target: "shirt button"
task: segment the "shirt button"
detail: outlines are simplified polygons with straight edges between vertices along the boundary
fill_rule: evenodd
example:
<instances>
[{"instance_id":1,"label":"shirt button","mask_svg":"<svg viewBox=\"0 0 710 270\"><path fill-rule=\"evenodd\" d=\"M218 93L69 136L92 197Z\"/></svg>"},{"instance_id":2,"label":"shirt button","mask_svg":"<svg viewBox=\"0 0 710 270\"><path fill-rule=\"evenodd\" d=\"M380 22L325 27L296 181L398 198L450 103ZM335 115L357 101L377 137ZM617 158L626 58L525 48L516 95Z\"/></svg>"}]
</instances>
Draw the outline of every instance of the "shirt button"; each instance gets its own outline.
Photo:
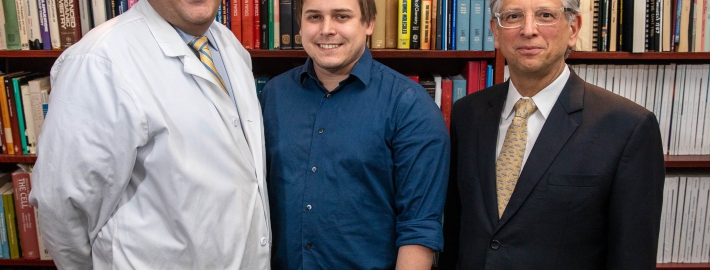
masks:
<instances>
[{"instance_id":1,"label":"shirt button","mask_svg":"<svg viewBox=\"0 0 710 270\"><path fill-rule=\"evenodd\" d=\"M264 237L262 237L260 241L261 246L265 246L267 242L266 238Z\"/></svg>"},{"instance_id":2,"label":"shirt button","mask_svg":"<svg viewBox=\"0 0 710 270\"><path fill-rule=\"evenodd\" d=\"M307 205L306 208L306 209L310 211L312 208L312 206L311 205Z\"/></svg>"},{"instance_id":3,"label":"shirt button","mask_svg":"<svg viewBox=\"0 0 710 270\"><path fill-rule=\"evenodd\" d=\"M313 246L312 245L309 241L306 245L306 248L309 249Z\"/></svg>"},{"instance_id":4,"label":"shirt button","mask_svg":"<svg viewBox=\"0 0 710 270\"><path fill-rule=\"evenodd\" d=\"M312 172L316 172L317 170L317 168L316 167L312 167Z\"/></svg>"},{"instance_id":5,"label":"shirt button","mask_svg":"<svg viewBox=\"0 0 710 270\"><path fill-rule=\"evenodd\" d=\"M500 242L497 240L493 240L492 242L491 240L490 247L494 250L496 250L500 248Z\"/></svg>"},{"instance_id":6,"label":"shirt button","mask_svg":"<svg viewBox=\"0 0 710 270\"><path fill-rule=\"evenodd\" d=\"M235 127L237 127L239 124L239 122L237 118L233 118L233 121L232 122Z\"/></svg>"},{"instance_id":7,"label":"shirt button","mask_svg":"<svg viewBox=\"0 0 710 270\"><path fill-rule=\"evenodd\" d=\"M324 131L321 127L318 131L319 134L324 132Z\"/></svg>"},{"instance_id":8,"label":"shirt button","mask_svg":"<svg viewBox=\"0 0 710 270\"><path fill-rule=\"evenodd\" d=\"M326 97L327 99L331 99L332 94L331 96L331 94L327 94Z\"/></svg>"}]
</instances>

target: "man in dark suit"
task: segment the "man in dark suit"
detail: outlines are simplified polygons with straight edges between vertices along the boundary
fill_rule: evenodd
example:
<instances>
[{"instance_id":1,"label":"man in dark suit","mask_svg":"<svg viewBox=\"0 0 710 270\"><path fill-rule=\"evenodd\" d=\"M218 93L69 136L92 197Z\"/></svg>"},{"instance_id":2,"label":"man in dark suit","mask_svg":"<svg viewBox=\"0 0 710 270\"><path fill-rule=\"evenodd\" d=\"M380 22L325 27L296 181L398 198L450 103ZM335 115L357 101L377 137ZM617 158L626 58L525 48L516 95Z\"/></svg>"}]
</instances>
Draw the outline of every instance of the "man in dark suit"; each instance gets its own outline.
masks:
<instances>
[{"instance_id":1,"label":"man in dark suit","mask_svg":"<svg viewBox=\"0 0 710 270\"><path fill-rule=\"evenodd\" d=\"M509 64L510 80L461 99L453 108L451 130L452 153L450 179L444 218L445 248L440 258L440 269L655 269L655 264L665 170L660 133L656 118L651 112L628 100L585 82L567 67L565 60L570 48L575 45L581 24L578 0L491 0L491 10L494 16L490 23L495 36L495 47L501 51Z\"/></svg>"}]
</instances>

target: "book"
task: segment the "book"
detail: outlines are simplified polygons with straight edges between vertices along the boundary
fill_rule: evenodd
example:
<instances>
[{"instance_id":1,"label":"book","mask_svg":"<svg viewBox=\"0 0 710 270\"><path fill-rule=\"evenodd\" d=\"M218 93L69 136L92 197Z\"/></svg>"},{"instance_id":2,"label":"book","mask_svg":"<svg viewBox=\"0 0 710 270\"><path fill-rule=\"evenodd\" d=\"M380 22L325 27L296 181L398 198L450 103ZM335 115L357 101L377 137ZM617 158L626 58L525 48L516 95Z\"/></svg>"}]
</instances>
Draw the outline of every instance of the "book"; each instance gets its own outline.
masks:
<instances>
[{"instance_id":1,"label":"book","mask_svg":"<svg viewBox=\"0 0 710 270\"><path fill-rule=\"evenodd\" d=\"M439 108L441 108L442 100L442 76L436 73L432 75L434 79L435 83L435 102Z\"/></svg>"},{"instance_id":2,"label":"book","mask_svg":"<svg viewBox=\"0 0 710 270\"><path fill-rule=\"evenodd\" d=\"M103 0L91 0L91 8L93 20L93 26L97 26L107 21L106 4L107 3ZM65 0L56 0L58 5L60 2L58 1L67 1ZM60 13L60 8L58 8L58 14L62 14ZM62 16L60 15L59 17L61 20ZM63 4L67 2L61 2Z\"/></svg>"},{"instance_id":3,"label":"book","mask_svg":"<svg viewBox=\"0 0 710 270\"><path fill-rule=\"evenodd\" d=\"M3 10L4 14L6 45L8 50L21 50L22 48L19 30L18 19L16 9L16 5L14 0L2 0Z\"/></svg>"},{"instance_id":4,"label":"book","mask_svg":"<svg viewBox=\"0 0 710 270\"><path fill-rule=\"evenodd\" d=\"M39 27L42 43L42 48L40 49L47 50L51 50L52 48L51 42L50 29L47 6L48 6L47 1L49 0L38 0L37 6L38 4Z\"/></svg>"},{"instance_id":5,"label":"book","mask_svg":"<svg viewBox=\"0 0 710 270\"><path fill-rule=\"evenodd\" d=\"M484 2L484 6L486 9L484 13L484 32L485 32L483 48L484 51L493 51L495 50L494 43L494 36L491 28L491 24L486 22L490 22L492 18L491 15L490 4L490 0L485 0Z\"/></svg>"},{"instance_id":6,"label":"book","mask_svg":"<svg viewBox=\"0 0 710 270\"><path fill-rule=\"evenodd\" d=\"M30 96L30 90L28 85L20 85L20 93L22 97L22 105L25 122L25 135L27 142L26 141L27 154L35 154L36 152L37 139L35 131L34 121L34 117L32 113L31 103Z\"/></svg>"},{"instance_id":7,"label":"book","mask_svg":"<svg viewBox=\"0 0 710 270\"><path fill-rule=\"evenodd\" d=\"M437 30L438 8L438 0L431 0L430 24L430 49L435 49L437 44Z\"/></svg>"},{"instance_id":8,"label":"book","mask_svg":"<svg viewBox=\"0 0 710 270\"><path fill-rule=\"evenodd\" d=\"M30 49L35 50L39 50L43 49L43 42L42 35L40 29L40 23L38 11L38 5L37 0L23 0L23 4L26 8L25 12L27 28L28 38L28 42Z\"/></svg>"},{"instance_id":9,"label":"book","mask_svg":"<svg viewBox=\"0 0 710 270\"><path fill-rule=\"evenodd\" d=\"M423 87L432 98L432 100L436 101L436 83L433 76L431 75L424 75L420 76L419 84Z\"/></svg>"},{"instance_id":10,"label":"book","mask_svg":"<svg viewBox=\"0 0 710 270\"><path fill-rule=\"evenodd\" d=\"M444 119L448 130L450 131L450 122L452 110L453 102L453 82L450 77L442 77L441 82L441 87L442 91L441 98L441 108Z\"/></svg>"},{"instance_id":11,"label":"book","mask_svg":"<svg viewBox=\"0 0 710 270\"><path fill-rule=\"evenodd\" d=\"M471 0L457 0L457 5L456 28L456 50L469 50L470 28L470 16Z\"/></svg>"},{"instance_id":12,"label":"book","mask_svg":"<svg viewBox=\"0 0 710 270\"><path fill-rule=\"evenodd\" d=\"M35 219L36 223L36 230L38 242L38 246L40 258L40 260L52 260L52 258L44 243L44 242L40 228L39 215L38 209L36 207L32 207L34 208Z\"/></svg>"},{"instance_id":13,"label":"book","mask_svg":"<svg viewBox=\"0 0 710 270\"><path fill-rule=\"evenodd\" d=\"M385 49L385 25L386 19L385 21L386 7L386 1L382 0L380 1L375 1L376 7L377 12L379 13L376 19L372 34L371 36L372 44L371 48L376 49Z\"/></svg>"},{"instance_id":14,"label":"book","mask_svg":"<svg viewBox=\"0 0 710 270\"><path fill-rule=\"evenodd\" d=\"M467 83L467 90L466 95L471 94L479 90L481 90L480 85L480 77L481 71L480 73L481 66L480 68L481 62L479 61L468 61L464 66L464 68L460 74L466 79Z\"/></svg>"},{"instance_id":15,"label":"book","mask_svg":"<svg viewBox=\"0 0 710 270\"><path fill-rule=\"evenodd\" d=\"M7 48L7 43L5 31L5 18L4 11L2 3L0 3L0 50L6 50Z\"/></svg>"},{"instance_id":16,"label":"book","mask_svg":"<svg viewBox=\"0 0 710 270\"><path fill-rule=\"evenodd\" d=\"M398 38L397 49L410 49L410 37L411 39L410 30L410 20L409 16L410 10L411 0L399 0L398 15L398 25L397 23Z\"/></svg>"},{"instance_id":17,"label":"book","mask_svg":"<svg viewBox=\"0 0 710 270\"><path fill-rule=\"evenodd\" d=\"M270 48L270 50L273 45L273 49L280 49L280 4L279 0L269 0L270 6L272 6L273 11L273 15L270 13L269 17L270 16L273 16L273 23L273 27L270 27L270 31L273 31L272 36Z\"/></svg>"},{"instance_id":18,"label":"book","mask_svg":"<svg viewBox=\"0 0 710 270\"><path fill-rule=\"evenodd\" d=\"M421 28L420 30L421 18L421 0L411 0L410 6L410 10L408 14L410 26L410 49L420 49L420 36Z\"/></svg>"},{"instance_id":19,"label":"book","mask_svg":"<svg viewBox=\"0 0 710 270\"><path fill-rule=\"evenodd\" d=\"M399 4L398 0L385 0L386 6L384 11L385 13L380 16L384 16L385 22L385 49L393 49L397 48L398 34L397 30L398 16L398 10ZM380 14L379 7L378 9L378 15Z\"/></svg>"},{"instance_id":20,"label":"book","mask_svg":"<svg viewBox=\"0 0 710 270\"><path fill-rule=\"evenodd\" d=\"M16 10L20 41L21 45L21 50L30 50L29 43L29 33L27 21L28 16L27 12L29 8L27 2L24 0L15 0L15 4Z\"/></svg>"},{"instance_id":21,"label":"book","mask_svg":"<svg viewBox=\"0 0 710 270\"><path fill-rule=\"evenodd\" d=\"M3 204L5 213L5 217L6 225L8 236L8 242L10 257L12 259L16 259L20 258L20 252L19 245L17 219L15 214L14 195L14 187L2 194Z\"/></svg>"},{"instance_id":22,"label":"book","mask_svg":"<svg viewBox=\"0 0 710 270\"><path fill-rule=\"evenodd\" d=\"M253 34L252 48L255 49L260 49L261 47L261 30L260 32L261 25L260 2L260 0L251 0L252 6L251 5L252 11L252 18L253 22L252 24L253 30L252 34Z\"/></svg>"},{"instance_id":23,"label":"book","mask_svg":"<svg viewBox=\"0 0 710 270\"><path fill-rule=\"evenodd\" d=\"M8 154L21 155L21 147L18 122L16 106L14 100L14 87L12 82L13 78L24 76L30 73L26 72L19 72L3 76L3 80L4 88L0 90L4 90L2 95L4 99L0 101L3 115L3 125L6 135L7 150Z\"/></svg>"},{"instance_id":24,"label":"book","mask_svg":"<svg viewBox=\"0 0 710 270\"><path fill-rule=\"evenodd\" d=\"M10 254L8 240L8 235L6 219L5 212L4 204L2 200L0 200L0 253L3 259L10 259ZM0 195L6 192L7 190L12 189L12 182L6 181L0 188ZM5 174L9 176L9 173L5 173Z\"/></svg>"},{"instance_id":25,"label":"book","mask_svg":"<svg viewBox=\"0 0 710 270\"><path fill-rule=\"evenodd\" d=\"M14 100L17 114L18 130L21 144L20 151L21 154L29 154L27 142L26 128L27 128L24 110L22 101L21 88L22 85L26 85L28 81L37 78L41 74L33 73L25 76L17 77L12 79L14 95Z\"/></svg>"},{"instance_id":26,"label":"book","mask_svg":"<svg viewBox=\"0 0 710 270\"><path fill-rule=\"evenodd\" d=\"M30 173L20 169L12 173L12 180L14 191L15 206L19 236L22 252L23 259L39 259L39 250L36 229L36 224L34 211L34 207L29 202L29 195L31 190Z\"/></svg>"},{"instance_id":27,"label":"book","mask_svg":"<svg viewBox=\"0 0 710 270\"><path fill-rule=\"evenodd\" d=\"M452 81L453 92L452 101L454 103L459 99L465 97L467 92L466 81L466 79L460 74L449 77L453 80Z\"/></svg>"},{"instance_id":28,"label":"book","mask_svg":"<svg viewBox=\"0 0 710 270\"><path fill-rule=\"evenodd\" d=\"M34 126L34 131L36 136L39 137L44 120L44 113L42 97L42 91L46 91L48 93L50 88L50 84L49 77L45 77L29 81L28 83L29 91L29 96ZM32 148L29 153L33 153ZM35 145L36 147L36 140Z\"/></svg>"},{"instance_id":29,"label":"book","mask_svg":"<svg viewBox=\"0 0 710 270\"><path fill-rule=\"evenodd\" d=\"M303 49L302 39L300 33L300 25L297 20L296 16L292 16L292 21L293 49ZM292 5L292 14L295 15L296 13L296 7L295 3L293 4Z\"/></svg>"},{"instance_id":30,"label":"book","mask_svg":"<svg viewBox=\"0 0 710 270\"><path fill-rule=\"evenodd\" d=\"M79 14L78 0L56 0L56 4L60 39L60 43L61 49L66 49L77 42L82 37L80 23L79 25L77 14ZM94 21L95 21L94 25L98 26L98 24L95 16ZM99 13L97 12L93 14Z\"/></svg>"},{"instance_id":31,"label":"book","mask_svg":"<svg viewBox=\"0 0 710 270\"><path fill-rule=\"evenodd\" d=\"M243 39L242 34L242 14L241 10L242 6L242 0L231 0L230 5L231 5L230 16L230 30L241 43Z\"/></svg>"},{"instance_id":32,"label":"book","mask_svg":"<svg viewBox=\"0 0 710 270\"><path fill-rule=\"evenodd\" d=\"M483 50L483 42L484 24L488 22L484 22L484 0L471 0L470 22L469 26L470 30L470 38L469 49L472 50L479 51Z\"/></svg>"},{"instance_id":33,"label":"book","mask_svg":"<svg viewBox=\"0 0 710 270\"><path fill-rule=\"evenodd\" d=\"M58 15L56 5L56 0L46 0L46 4L47 16L49 28L51 50L61 50L61 44L59 30L59 26Z\"/></svg>"},{"instance_id":34,"label":"book","mask_svg":"<svg viewBox=\"0 0 710 270\"><path fill-rule=\"evenodd\" d=\"M292 40L293 36L292 29L293 31L292 22L292 12L293 14L292 1L290 0L280 0L279 13L280 11L280 49L285 50L289 50L293 49L293 42Z\"/></svg>"},{"instance_id":35,"label":"book","mask_svg":"<svg viewBox=\"0 0 710 270\"><path fill-rule=\"evenodd\" d=\"M421 24L422 24L420 29L421 33L420 37L421 37L420 49L425 50L431 50L431 32L432 28L431 22L432 0L422 0L421 17Z\"/></svg>"}]
</instances>

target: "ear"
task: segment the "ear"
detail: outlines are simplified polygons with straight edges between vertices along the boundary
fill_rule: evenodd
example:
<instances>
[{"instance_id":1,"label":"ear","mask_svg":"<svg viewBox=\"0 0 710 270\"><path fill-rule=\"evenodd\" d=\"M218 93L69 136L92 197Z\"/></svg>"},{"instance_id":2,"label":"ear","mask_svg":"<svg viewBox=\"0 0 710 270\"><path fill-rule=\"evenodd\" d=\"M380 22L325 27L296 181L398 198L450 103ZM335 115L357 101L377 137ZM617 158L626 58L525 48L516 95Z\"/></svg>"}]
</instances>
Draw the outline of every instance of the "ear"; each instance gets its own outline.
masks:
<instances>
[{"instance_id":1,"label":"ear","mask_svg":"<svg viewBox=\"0 0 710 270\"><path fill-rule=\"evenodd\" d=\"M582 23L582 18L580 14L575 14L575 20L571 23L570 24L570 38L568 43L568 47L573 48L575 45L577 41L580 29L583 22Z\"/></svg>"},{"instance_id":2,"label":"ear","mask_svg":"<svg viewBox=\"0 0 710 270\"><path fill-rule=\"evenodd\" d=\"M367 23L366 35L367 34L369 36L373 34L376 18L377 17L375 17Z\"/></svg>"},{"instance_id":3,"label":"ear","mask_svg":"<svg viewBox=\"0 0 710 270\"><path fill-rule=\"evenodd\" d=\"M499 49L499 30L497 26L496 19L494 18L489 21L490 27L491 31L492 30L494 37L494 47L497 49Z\"/></svg>"}]
</instances>

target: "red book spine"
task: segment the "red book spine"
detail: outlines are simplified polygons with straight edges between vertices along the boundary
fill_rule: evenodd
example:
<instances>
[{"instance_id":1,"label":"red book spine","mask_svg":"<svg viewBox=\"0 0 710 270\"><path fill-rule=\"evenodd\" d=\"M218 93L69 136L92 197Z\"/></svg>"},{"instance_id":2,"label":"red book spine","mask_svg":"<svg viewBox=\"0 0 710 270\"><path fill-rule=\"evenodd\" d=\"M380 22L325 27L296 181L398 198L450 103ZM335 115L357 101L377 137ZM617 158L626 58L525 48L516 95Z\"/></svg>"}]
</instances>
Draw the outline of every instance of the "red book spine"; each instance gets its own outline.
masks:
<instances>
[{"instance_id":1,"label":"red book spine","mask_svg":"<svg viewBox=\"0 0 710 270\"><path fill-rule=\"evenodd\" d=\"M237 39L241 42L242 42L242 31L241 4L242 0L231 0L232 9L230 14L231 18L231 22L230 28L233 33Z\"/></svg>"},{"instance_id":2,"label":"red book spine","mask_svg":"<svg viewBox=\"0 0 710 270\"><path fill-rule=\"evenodd\" d=\"M242 39L241 41L243 46L247 49L253 49L254 39L253 11L252 1L257 1L255 0L242 0L243 7L242 10Z\"/></svg>"},{"instance_id":3,"label":"red book spine","mask_svg":"<svg viewBox=\"0 0 710 270\"><path fill-rule=\"evenodd\" d=\"M20 242L22 249L22 255L24 259L39 259L39 249L34 211L34 207L29 202L29 195L31 190L30 173L22 171L17 171L12 173L12 179L14 191L15 206Z\"/></svg>"},{"instance_id":4,"label":"red book spine","mask_svg":"<svg viewBox=\"0 0 710 270\"><path fill-rule=\"evenodd\" d=\"M488 68L487 70L487 65L486 61L480 61L480 65L479 86L478 90L481 90L486 88L487 80L487 74Z\"/></svg>"},{"instance_id":5,"label":"red book spine","mask_svg":"<svg viewBox=\"0 0 710 270\"><path fill-rule=\"evenodd\" d=\"M465 65L462 74L467 82L467 95L475 92L480 90L479 83L480 61L468 61Z\"/></svg>"},{"instance_id":6,"label":"red book spine","mask_svg":"<svg viewBox=\"0 0 710 270\"><path fill-rule=\"evenodd\" d=\"M452 109L453 103L452 105L453 99L453 81L449 78L442 78L441 87L442 88L441 107L442 113L448 130L450 131L450 122Z\"/></svg>"},{"instance_id":7,"label":"red book spine","mask_svg":"<svg viewBox=\"0 0 710 270\"><path fill-rule=\"evenodd\" d=\"M252 11L253 17L253 48L256 49L260 49L261 39L261 35L260 28L261 24L260 17L260 1L258 0L252 0L253 4L253 13Z\"/></svg>"}]
</instances>

